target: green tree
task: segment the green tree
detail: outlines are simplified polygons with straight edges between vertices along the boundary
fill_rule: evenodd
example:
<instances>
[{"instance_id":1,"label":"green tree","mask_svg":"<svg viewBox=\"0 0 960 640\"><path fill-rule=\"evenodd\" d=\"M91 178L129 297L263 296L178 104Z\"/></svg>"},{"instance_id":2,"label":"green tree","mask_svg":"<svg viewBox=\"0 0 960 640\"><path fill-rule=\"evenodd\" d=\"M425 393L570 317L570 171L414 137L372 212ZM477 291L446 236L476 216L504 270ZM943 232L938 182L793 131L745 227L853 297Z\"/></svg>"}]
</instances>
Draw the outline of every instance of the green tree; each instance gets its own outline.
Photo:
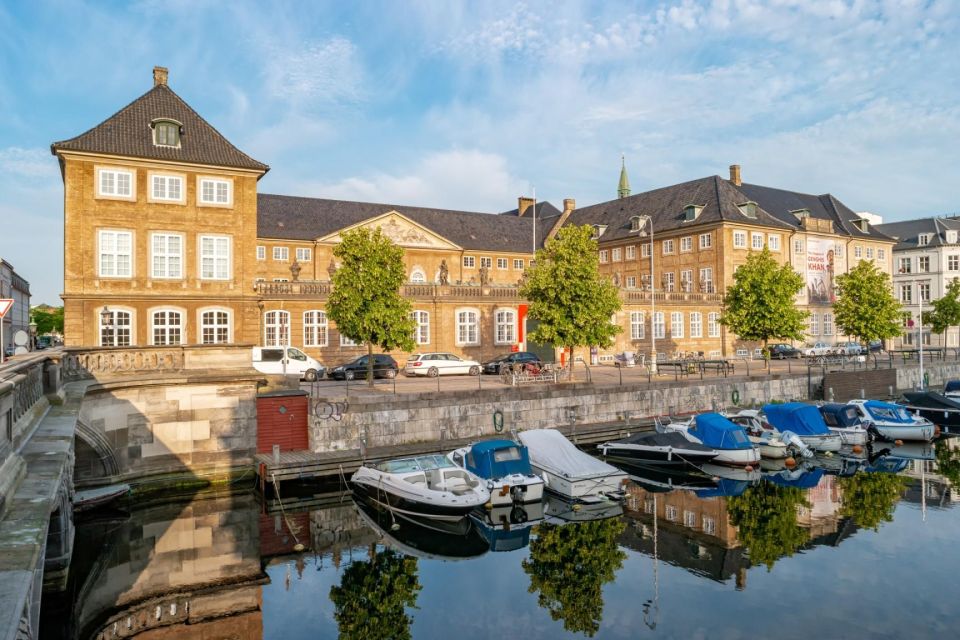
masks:
<instances>
[{"instance_id":1,"label":"green tree","mask_svg":"<svg viewBox=\"0 0 960 640\"><path fill-rule=\"evenodd\" d=\"M876 530L882 522L892 522L894 508L908 479L895 474L875 472L871 473L862 472L850 477L838 479L842 495L841 515L852 518L860 527Z\"/></svg>"},{"instance_id":2,"label":"green tree","mask_svg":"<svg viewBox=\"0 0 960 640\"><path fill-rule=\"evenodd\" d=\"M923 313L923 322L930 325L933 332L943 334L952 326L960 324L960 279L954 277L949 284L944 296L934 301L932 311Z\"/></svg>"},{"instance_id":3,"label":"green tree","mask_svg":"<svg viewBox=\"0 0 960 640\"><path fill-rule=\"evenodd\" d=\"M341 233L341 243L332 251L341 264L333 276L333 288L327 306L327 315L335 322L340 333L356 341L367 345L368 357L367 380L373 386L373 349L375 345L387 351L397 348L411 351L414 347L413 334L416 326L410 315L412 305L400 295L400 288L407 277L403 260L403 250L382 234L380 229L359 228Z\"/></svg>"},{"instance_id":4,"label":"green tree","mask_svg":"<svg viewBox=\"0 0 960 640\"><path fill-rule=\"evenodd\" d=\"M901 334L902 310L900 303L894 298L888 274L879 270L872 260L862 260L853 269L837 278L838 298L834 305L835 324L843 334L856 338L865 344L875 340L885 340Z\"/></svg>"},{"instance_id":5,"label":"green tree","mask_svg":"<svg viewBox=\"0 0 960 640\"><path fill-rule=\"evenodd\" d=\"M575 347L597 346L607 348L621 328L611 323L610 317L622 307L617 287L600 275L598 264L598 244L592 237L593 230L589 225L564 227L536 253L535 265L529 269L519 293L529 301L529 317L538 321L538 326L528 337L534 341L559 345L568 352L572 367L572 354Z\"/></svg>"},{"instance_id":6,"label":"green tree","mask_svg":"<svg viewBox=\"0 0 960 640\"><path fill-rule=\"evenodd\" d=\"M37 335L44 335L56 332L62 334L64 326L64 308L61 306L48 309L32 309L30 312L30 322L37 324Z\"/></svg>"},{"instance_id":7,"label":"green tree","mask_svg":"<svg viewBox=\"0 0 960 640\"><path fill-rule=\"evenodd\" d=\"M583 633L589 637L594 636L599 629L603 611L602 585L614 579L616 571L621 567L626 555L616 543L626 526L619 517L610 519L574 523L561 526L549 523L536 525L536 538L530 545L530 557L521 564L530 579L529 593L539 592L538 605L548 610L553 620L562 620L566 631Z\"/></svg>"},{"instance_id":8,"label":"green tree","mask_svg":"<svg viewBox=\"0 0 960 640\"><path fill-rule=\"evenodd\" d=\"M960 449L954 448L950 446L952 439L946 438L937 442L935 446L935 452L938 472L946 478L955 490L960 490Z\"/></svg>"},{"instance_id":9,"label":"green tree","mask_svg":"<svg viewBox=\"0 0 960 640\"><path fill-rule=\"evenodd\" d=\"M783 486L764 481L747 489L742 495L729 498L727 504L728 513L732 524L737 527L739 540L747 551L752 564L766 565L769 572L778 559L784 556L790 556L808 540L808 532L797 524L797 507L810 506L803 491L796 487Z\"/></svg>"},{"instance_id":10,"label":"green tree","mask_svg":"<svg viewBox=\"0 0 960 640\"><path fill-rule=\"evenodd\" d=\"M770 339L803 339L807 312L796 308L796 297L804 285L802 277L788 264L779 265L768 249L764 248L761 252L751 252L745 264L741 265L734 274L734 283L726 290L725 305L720 322L731 329L741 340L762 341L765 349Z\"/></svg>"},{"instance_id":11,"label":"green tree","mask_svg":"<svg viewBox=\"0 0 960 640\"><path fill-rule=\"evenodd\" d=\"M377 638L392 640L407 640L411 638L410 627L412 620L406 612L406 607L415 607L417 595L421 588L417 575L417 560L387 549L379 553L375 553L366 561L354 561L344 571L340 586L331 586L329 596L335 607L334 613L341 639L347 640Z\"/></svg>"}]
</instances>

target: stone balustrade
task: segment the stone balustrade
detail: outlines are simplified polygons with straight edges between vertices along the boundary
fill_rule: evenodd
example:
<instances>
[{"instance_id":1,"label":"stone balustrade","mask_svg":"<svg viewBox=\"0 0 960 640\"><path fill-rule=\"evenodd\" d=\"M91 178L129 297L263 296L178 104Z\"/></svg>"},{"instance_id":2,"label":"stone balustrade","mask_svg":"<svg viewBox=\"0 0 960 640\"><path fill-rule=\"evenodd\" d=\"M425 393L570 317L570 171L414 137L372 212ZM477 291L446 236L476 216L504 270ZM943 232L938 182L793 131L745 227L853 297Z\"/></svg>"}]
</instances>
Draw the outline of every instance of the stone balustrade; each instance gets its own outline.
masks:
<instances>
[{"instance_id":1,"label":"stone balustrade","mask_svg":"<svg viewBox=\"0 0 960 640\"><path fill-rule=\"evenodd\" d=\"M89 378L100 379L135 374L170 373L206 369L247 369L251 367L251 345L202 345L192 346L175 346L109 347L91 348L72 348L63 350L62 367L64 379L71 380Z\"/></svg>"}]
</instances>

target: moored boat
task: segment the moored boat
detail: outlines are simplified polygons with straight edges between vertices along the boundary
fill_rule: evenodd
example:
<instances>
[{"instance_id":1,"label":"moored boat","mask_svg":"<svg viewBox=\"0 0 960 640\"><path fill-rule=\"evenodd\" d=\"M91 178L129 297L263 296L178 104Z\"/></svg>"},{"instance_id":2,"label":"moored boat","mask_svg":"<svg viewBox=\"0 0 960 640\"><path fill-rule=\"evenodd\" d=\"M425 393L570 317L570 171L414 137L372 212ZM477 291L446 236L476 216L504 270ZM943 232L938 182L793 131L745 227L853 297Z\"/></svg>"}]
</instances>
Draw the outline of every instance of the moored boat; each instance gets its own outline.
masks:
<instances>
[{"instance_id":1,"label":"moored boat","mask_svg":"<svg viewBox=\"0 0 960 640\"><path fill-rule=\"evenodd\" d=\"M689 440L712 449L718 453L713 462L739 466L756 465L760 459L759 449L750 441L743 427L732 422L718 413L704 413L684 421L671 420L667 423L658 423L659 428L668 431L675 431L681 433Z\"/></svg>"},{"instance_id":2,"label":"moored boat","mask_svg":"<svg viewBox=\"0 0 960 640\"><path fill-rule=\"evenodd\" d=\"M818 407L822 418L830 431L840 436L843 444L850 445L865 445L870 437L868 431L855 408L847 404L835 403L826 403Z\"/></svg>"},{"instance_id":3,"label":"moored boat","mask_svg":"<svg viewBox=\"0 0 960 640\"><path fill-rule=\"evenodd\" d=\"M785 459L797 452L807 458L812 455L812 451L794 434L787 432L779 432L763 418L760 411L755 409L743 409L735 413L723 413L727 418L744 428L751 442L758 447L763 458L772 459Z\"/></svg>"},{"instance_id":4,"label":"moored boat","mask_svg":"<svg viewBox=\"0 0 960 640\"><path fill-rule=\"evenodd\" d=\"M496 506L490 509L478 509L471 513L470 517L474 522L480 534L489 543L490 551L497 552L512 551L528 546L532 527L543 521L545 513L544 501L534 503L518 504L506 506Z\"/></svg>"},{"instance_id":5,"label":"moored boat","mask_svg":"<svg viewBox=\"0 0 960 640\"><path fill-rule=\"evenodd\" d=\"M789 431L797 436L806 445L813 450L823 452L835 452L840 450L843 444L841 436L830 431L816 406L797 402L779 404L768 404L763 407L763 412L768 422L778 431L782 433Z\"/></svg>"},{"instance_id":6,"label":"moored boat","mask_svg":"<svg viewBox=\"0 0 960 640\"><path fill-rule=\"evenodd\" d=\"M581 451L555 429L538 429L519 432L518 439L528 449L531 466L543 479L547 490L555 493L568 500L586 502L598 502L607 498L622 499L625 495L624 486L628 481L627 474L621 470Z\"/></svg>"},{"instance_id":7,"label":"moored boat","mask_svg":"<svg viewBox=\"0 0 960 640\"><path fill-rule=\"evenodd\" d=\"M912 415L905 407L892 403L873 400L856 399L849 401L849 405L855 407L862 421L880 437L890 441L903 440L912 440L929 441L935 437L935 426L931 421L921 416Z\"/></svg>"},{"instance_id":8,"label":"moored boat","mask_svg":"<svg viewBox=\"0 0 960 640\"><path fill-rule=\"evenodd\" d=\"M934 392L930 391L922 391L920 392L907 392L902 395L904 399L900 404L946 430L955 433L960 432L960 395Z\"/></svg>"},{"instance_id":9,"label":"moored boat","mask_svg":"<svg viewBox=\"0 0 960 640\"><path fill-rule=\"evenodd\" d=\"M381 507L385 507L402 514L429 519L455 521L465 517L474 509L487 503L491 496L484 480L466 470L455 465L442 455L428 455L384 461L360 467L351 478L352 487L358 495Z\"/></svg>"},{"instance_id":10,"label":"moored boat","mask_svg":"<svg viewBox=\"0 0 960 640\"><path fill-rule=\"evenodd\" d=\"M676 468L700 465L716 458L718 453L711 448L689 440L681 433L672 431L663 433L653 432L638 433L619 440L606 442L597 446L602 456L633 461L638 464Z\"/></svg>"},{"instance_id":11,"label":"moored boat","mask_svg":"<svg viewBox=\"0 0 960 640\"><path fill-rule=\"evenodd\" d=\"M543 479L534 473L531 466L527 447L514 441L501 439L478 442L454 451L447 455L451 462L484 479L491 496L492 506L538 502L542 500L544 483Z\"/></svg>"}]
</instances>

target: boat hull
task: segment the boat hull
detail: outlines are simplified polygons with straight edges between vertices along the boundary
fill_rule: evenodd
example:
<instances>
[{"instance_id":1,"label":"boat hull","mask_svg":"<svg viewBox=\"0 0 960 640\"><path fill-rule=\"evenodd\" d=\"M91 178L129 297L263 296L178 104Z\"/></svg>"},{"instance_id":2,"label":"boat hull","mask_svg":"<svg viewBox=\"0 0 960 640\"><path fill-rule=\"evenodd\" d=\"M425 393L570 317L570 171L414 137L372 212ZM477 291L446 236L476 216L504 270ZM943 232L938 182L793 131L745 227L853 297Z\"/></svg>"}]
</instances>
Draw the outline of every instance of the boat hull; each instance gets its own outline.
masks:
<instances>
[{"instance_id":1,"label":"boat hull","mask_svg":"<svg viewBox=\"0 0 960 640\"><path fill-rule=\"evenodd\" d=\"M488 485L490 492L490 501L493 506L500 507L515 504L523 504L536 503L542 501L544 489L544 480L540 477L533 477L517 474L489 480Z\"/></svg>"},{"instance_id":2,"label":"boat hull","mask_svg":"<svg viewBox=\"0 0 960 640\"><path fill-rule=\"evenodd\" d=\"M851 428L829 427L831 433L840 436L843 445L863 445L867 443L868 439L868 432L862 428Z\"/></svg>"},{"instance_id":3,"label":"boat hull","mask_svg":"<svg viewBox=\"0 0 960 640\"><path fill-rule=\"evenodd\" d=\"M713 463L717 463L734 466L753 466L758 464L761 458L759 448L753 447L749 449L714 449L718 453L717 457L712 460Z\"/></svg>"},{"instance_id":4,"label":"boat hull","mask_svg":"<svg viewBox=\"0 0 960 640\"><path fill-rule=\"evenodd\" d=\"M619 446L614 443L605 445L600 449L604 456L627 461L640 465L675 468L682 468L692 466L697 466L715 459L716 454L712 452L704 452L688 450L673 450L646 448L640 448L629 446Z\"/></svg>"},{"instance_id":5,"label":"boat hull","mask_svg":"<svg viewBox=\"0 0 960 640\"><path fill-rule=\"evenodd\" d=\"M532 463L535 472L543 478L547 491L554 493L567 500L585 502L595 502L610 498L618 499L624 497L625 493L624 487L628 479L628 475L622 471L613 472L600 475L571 478L565 476L555 470L546 468Z\"/></svg>"},{"instance_id":6,"label":"boat hull","mask_svg":"<svg viewBox=\"0 0 960 640\"><path fill-rule=\"evenodd\" d=\"M935 428L933 424L917 425L886 425L882 423L874 423L873 427L882 438L892 441L900 440L923 441L931 441L935 436Z\"/></svg>"},{"instance_id":7,"label":"boat hull","mask_svg":"<svg viewBox=\"0 0 960 640\"><path fill-rule=\"evenodd\" d=\"M832 433L823 435L798 435L801 441L814 451L823 452L833 452L840 451L843 445L843 441L840 435Z\"/></svg>"},{"instance_id":8,"label":"boat hull","mask_svg":"<svg viewBox=\"0 0 960 640\"><path fill-rule=\"evenodd\" d=\"M482 504L477 502L466 502L462 505L451 505L439 504L408 495L403 495L397 492L391 492L389 485L378 485L354 480L353 489L359 498L380 506L386 507L417 516L426 518L444 520L456 520L467 516L473 509Z\"/></svg>"},{"instance_id":9,"label":"boat hull","mask_svg":"<svg viewBox=\"0 0 960 640\"><path fill-rule=\"evenodd\" d=\"M759 449L761 458L774 459L784 459L790 456L789 448L782 443L774 444L763 438L759 438L754 436L749 436L750 441Z\"/></svg>"}]
</instances>

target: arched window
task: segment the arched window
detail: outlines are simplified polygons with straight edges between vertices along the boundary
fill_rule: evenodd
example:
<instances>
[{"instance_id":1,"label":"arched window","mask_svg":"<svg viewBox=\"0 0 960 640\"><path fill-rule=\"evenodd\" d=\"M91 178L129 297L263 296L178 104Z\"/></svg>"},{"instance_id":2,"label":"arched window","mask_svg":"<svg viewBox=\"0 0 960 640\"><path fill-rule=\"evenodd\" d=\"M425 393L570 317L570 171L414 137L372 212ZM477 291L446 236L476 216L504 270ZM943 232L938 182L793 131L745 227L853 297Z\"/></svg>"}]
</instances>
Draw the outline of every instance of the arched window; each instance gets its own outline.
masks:
<instances>
[{"instance_id":1,"label":"arched window","mask_svg":"<svg viewBox=\"0 0 960 640\"><path fill-rule=\"evenodd\" d=\"M270 311L265 313L265 335L264 344L267 346L278 346L289 345L289 312L285 311Z\"/></svg>"},{"instance_id":2,"label":"arched window","mask_svg":"<svg viewBox=\"0 0 960 640\"><path fill-rule=\"evenodd\" d=\"M152 340L152 344L158 346L178 345L182 343L183 316L181 312L173 310L160 310L152 313L151 318Z\"/></svg>"},{"instance_id":3,"label":"arched window","mask_svg":"<svg viewBox=\"0 0 960 640\"><path fill-rule=\"evenodd\" d=\"M158 119L153 121L152 125L154 130L154 144L158 146L165 146L180 147L180 136L181 124L175 120L169 119Z\"/></svg>"},{"instance_id":4,"label":"arched window","mask_svg":"<svg viewBox=\"0 0 960 640\"><path fill-rule=\"evenodd\" d=\"M425 311L414 311L409 315L415 322L414 340L417 345L425 345L430 343L430 326L429 313Z\"/></svg>"},{"instance_id":5,"label":"arched window","mask_svg":"<svg viewBox=\"0 0 960 640\"><path fill-rule=\"evenodd\" d=\"M479 322L479 312L475 309L461 309L456 311L456 345L480 345Z\"/></svg>"},{"instance_id":6,"label":"arched window","mask_svg":"<svg viewBox=\"0 0 960 640\"><path fill-rule=\"evenodd\" d=\"M121 347L130 346L132 342L132 315L129 311L117 310L107 310L106 314L109 318L109 322L105 323L104 312L99 313L100 325L100 346L109 347Z\"/></svg>"},{"instance_id":7,"label":"arched window","mask_svg":"<svg viewBox=\"0 0 960 640\"><path fill-rule=\"evenodd\" d=\"M495 343L503 345L506 344L514 344L516 341L516 315L515 311L507 309L501 309L496 311L495 316Z\"/></svg>"},{"instance_id":8,"label":"arched window","mask_svg":"<svg viewBox=\"0 0 960 640\"><path fill-rule=\"evenodd\" d=\"M418 267L414 268L410 275L410 282L416 284L421 284L426 283L425 271Z\"/></svg>"},{"instance_id":9,"label":"arched window","mask_svg":"<svg viewBox=\"0 0 960 640\"><path fill-rule=\"evenodd\" d=\"M225 309L212 309L202 311L200 315L200 320L201 344L224 344L230 342L230 332L231 328L230 317L230 311Z\"/></svg>"},{"instance_id":10,"label":"arched window","mask_svg":"<svg viewBox=\"0 0 960 640\"><path fill-rule=\"evenodd\" d=\"M304 346L309 347L326 347L328 344L328 324L325 312L320 310L312 310L304 313L303 325L304 329Z\"/></svg>"}]
</instances>

